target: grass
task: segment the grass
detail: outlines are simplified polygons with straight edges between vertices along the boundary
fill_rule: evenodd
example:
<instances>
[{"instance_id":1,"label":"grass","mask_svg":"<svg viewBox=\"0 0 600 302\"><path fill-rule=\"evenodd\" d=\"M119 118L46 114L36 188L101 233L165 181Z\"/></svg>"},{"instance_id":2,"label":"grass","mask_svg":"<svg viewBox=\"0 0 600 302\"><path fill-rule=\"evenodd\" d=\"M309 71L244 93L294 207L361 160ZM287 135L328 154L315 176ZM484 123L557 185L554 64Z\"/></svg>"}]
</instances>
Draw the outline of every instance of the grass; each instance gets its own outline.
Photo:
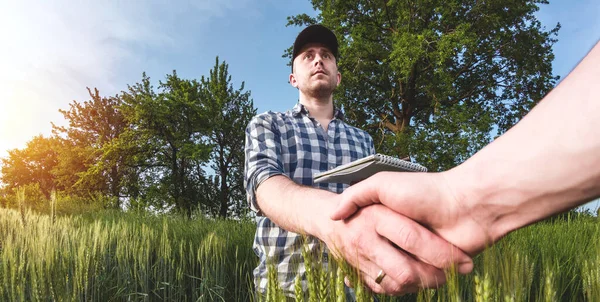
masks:
<instances>
[{"instance_id":1,"label":"grass","mask_svg":"<svg viewBox=\"0 0 600 302\"><path fill-rule=\"evenodd\" d=\"M575 220L540 223L520 230L511 234L475 258L475 268L472 274L464 276L451 271L447 273L448 284L437 290L425 290L418 293L399 297L378 296L379 301L536 301L600 301L600 219L587 217ZM307 276L308 284L309 301L341 301L339 292L330 290L343 282L339 275L341 266L342 275L347 276L353 272L343 263L338 263L333 269L339 276L334 280L325 281L316 277L318 273ZM371 301L372 296L360 284L356 289L358 301ZM329 291L322 292L312 289L321 286L328 287ZM354 284L358 281L356 276L351 276ZM279 290L273 286L270 291ZM269 284L275 284L274 280L270 280Z\"/></svg>"},{"instance_id":2,"label":"grass","mask_svg":"<svg viewBox=\"0 0 600 302\"><path fill-rule=\"evenodd\" d=\"M379 301L600 301L600 221L596 219L583 219L567 222L542 223L525 228L511 234L475 258L475 269L471 275L459 276L451 273L448 284L439 290L422 292L416 295L411 295L399 298L384 298Z\"/></svg>"},{"instance_id":3,"label":"grass","mask_svg":"<svg viewBox=\"0 0 600 302\"><path fill-rule=\"evenodd\" d=\"M0 301L157 301L244 301L250 299L251 280L249 276L257 261L251 248L254 227L250 222L195 220L188 220L177 217L159 217L106 211L94 214L56 217L54 221L51 215L39 215L31 212L0 209Z\"/></svg>"},{"instance_id":4,"label":"grass","mask_svg":"<svg viewBox=\"0 0 600 302\"><path fill-rule=\"evenodd\" d=\"M159 216L108 211L74 215L37 214L23 207L14 210L0 208L0 301L252 301L252 271L258 261L251 248L255 227L250 221L187 219L176 216ZM461 276L449 271L447 285L437 290L427 290L401 297L379 297L379 301L600 301L600 221L590 218L539 224L514 232L475 259L475 270L471 275ZM343 280L347 275L356 286L359 301L369 301L372 297L359 283L357 277L345 263L333 263L326 267L317 259L312 259L305 253L311 268L307 270L308 292L305 297L298 279L295 290L299 301L345 301ZM283 294L272 273L266 301L282 301Z\"/></svg>"}]
</instances>

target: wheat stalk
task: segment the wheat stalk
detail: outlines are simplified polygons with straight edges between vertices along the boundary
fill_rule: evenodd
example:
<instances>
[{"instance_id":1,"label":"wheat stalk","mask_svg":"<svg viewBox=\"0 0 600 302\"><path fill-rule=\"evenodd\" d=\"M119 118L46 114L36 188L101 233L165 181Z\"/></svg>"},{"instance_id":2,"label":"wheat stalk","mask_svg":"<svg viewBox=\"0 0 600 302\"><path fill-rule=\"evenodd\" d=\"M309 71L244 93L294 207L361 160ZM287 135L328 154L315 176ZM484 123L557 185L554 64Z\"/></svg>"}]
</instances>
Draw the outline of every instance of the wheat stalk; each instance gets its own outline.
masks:
<instances>
[{"instance_id":1,"label":"wheat stalk","mask_svg":"<svg viewBox=\"0 0 600 302\"><path fill-rule=\"evenodd\" d=\"M55 190L52 190L51 195L50 204L51 216L50 214L51 219L51 223L54 224L56 219L56 208L57 198L57 194Z\"/></svg>"},{"instance_id":2,"label":"wheat stalk","mask_svg":"<svg viewBox=\"0 0 600 302\"><path fill-rule=\"evenodd\" d=\"M17 190L17 198L21 220L23 227L25 227L27 223L26 219L25 206L25 192L24 188L20 187Z\"/></svg>"}]
</instances>

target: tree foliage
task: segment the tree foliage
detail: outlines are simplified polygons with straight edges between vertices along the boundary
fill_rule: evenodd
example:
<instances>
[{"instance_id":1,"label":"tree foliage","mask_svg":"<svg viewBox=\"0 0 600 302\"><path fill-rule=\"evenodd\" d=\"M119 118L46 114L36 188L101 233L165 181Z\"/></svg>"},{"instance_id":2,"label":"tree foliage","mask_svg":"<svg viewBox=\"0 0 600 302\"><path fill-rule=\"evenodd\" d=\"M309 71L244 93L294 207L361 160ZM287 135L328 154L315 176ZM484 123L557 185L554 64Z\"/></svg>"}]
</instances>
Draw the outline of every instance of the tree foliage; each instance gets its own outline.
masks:
<instances>
[{"instance_id":1,"label":"tree foliage","mask_svg":"<svg viewBox=\"0 0 600 302\"><path fill-rule=\"evenodd\" d=\"M245 211L242 175L244 131L246 125L256 112L249 91L244 91L244 82L238 90L233 87L227 64L217 58L213 69L199 80L181 78L175 71L160 82L155 90L149 78L143 73L142 80L114 97L102 97L97 89L88 89L90 100L82 102L73 101L67 110L60 110L67 122L66 126L53 125L53 134L50 138L36 137L22 150L11 150L8 157L2 160L2 180L4 187L0 194L3 204L8 203L11 192L20 187L32 188L43 193L47 199L53 189L65 194L101 201L105 207L121 207L120 201L126 201L126 206L137 209L174 210L190 216L196 211L215 216L227 217L233 215L241 216Z\"/></svg>"},{"instance_id":2,"label":"tree foliage","mask_svg":"<svg viewBox=\"0 0 600 302\"><path fill-rule=\"evenodd\" d=\"M53 132L61 142L59 153L59 162L55 170L57 185L64 187L68 193L79 195L101 194L118 198L124 195L123 180L127 174L132 172L125 165L121 164L123 160L122 155L116 158L108 156L107 150L125 130L128 126L119 109L121 102L119 97L101 97L98 89L88 89L90 100L82 102L72 101L69 110L59 110L67 122L69 126L58 126L53 124Z\"/></svg>"},{"instance_id":3,"label":"tree foliage","mask_svg":"<svg viewBox=\"0 0 600 302\"><path fill-rule=\"evenodd\" d=\"M205 174L201 166L208 160L210 148L206 141L205 134L209 128L209 119L205 112L205 104L202 99L200 83L195 80L187 80L180 78L174 70L164 82L159 81L159 91L154 91L150 83L150 79L145 74L141 82L129 87L128 91L122 93L123 111L126 119L132 126L123 138L133 142L143 150L138 156L142 175L150 176L150 192L156 192L167 201L171 201L175 207L190 215L196 204L201 199L199 186Z\"/></svg>"},{"instance_id":4,"label":"tree foliage","mask_svg":"<svg viewBox=\"0 0 600 302\"><path fill-rule=\"evenodd\" d=\"M137 182L143 198L156 206L173 206L189 215L196 209L226 218L230 213L240 214L241 210L240 202L244 195L242 184L241 165L243 161L243 142L244 128L256 111L250 98L250 92L244 92L244 84L237 90L233 88L228 70L228 65L217 58L215 65L207 77L201 77L200 81L180 78L175 71L166 77L166 82L160 82L157 91L151 86L149 78L145 74L141 82L129 87L121 96L123 101L122 111L131 126L120 139L121 150L130 150L129 153L135 154L133 164L138 170L139 178Z\"/></svg>"},{"instance_id":5,"label":"tree foliage","mask_svg":"<svg viewBox=\"0 0 600 302\"><path fill-rule=\"evenodd\" d=\"M4 191L12 192L18 188L30 185L36 185L48 199L51 192L55 187L55 176L53 172L58 162L58 154L56 151L59 143L56 138L39 135L28 142L24 149L18 149L8 150L8 158L2 158L1 176L1 180L4 185Z\"/></svg>"},{"instance_id":6,"label":"tree foliage","mask_svg":"<svg viewBox=\"0 0 600 302\"><path fill-rule=\"evenodd\" d=\"M506 131L537 103L554 85L557 78L552 75L551 63L554 57L551 49L560 26L546 30L534 16L539 4L547 4L542 0L513 1L439 0L416 1L330 0L312 0L313 8L320 12L315 19L305 14L288 17L288 24L301 26L319 22L334 30L340 41L339 68L342 74L342 83L335 96L336 102L343 107L350 122L369 131L374 137L378 151L403 157L409 155L433 170L447 169L461 162L490 142L493 135Z\"/></svg>"},{"instance_id":7,"label":"tree foliage","mask_svg":"<svg viewBox=\"0 0 600 302\"><path fill-rule=\"evenodd\" d=\"M212 183L218 196L218 212L220 217L228 217L230 207L238 216L246 207L244 202L245 198L245 192L243 186L244 141L244 129L256 113L249 91L244 92L244 81L236 91L231 83L231 77L228 72L228 66L225 62L220 63L217 57L213 70L211 69L208 78L202 77L201 81L203 96L207 101L207 112L210 117L211 126L207 136L208 141L213 148L210 157L210 167L215 171L217 176Z\"/></svg>"}]
</instances>

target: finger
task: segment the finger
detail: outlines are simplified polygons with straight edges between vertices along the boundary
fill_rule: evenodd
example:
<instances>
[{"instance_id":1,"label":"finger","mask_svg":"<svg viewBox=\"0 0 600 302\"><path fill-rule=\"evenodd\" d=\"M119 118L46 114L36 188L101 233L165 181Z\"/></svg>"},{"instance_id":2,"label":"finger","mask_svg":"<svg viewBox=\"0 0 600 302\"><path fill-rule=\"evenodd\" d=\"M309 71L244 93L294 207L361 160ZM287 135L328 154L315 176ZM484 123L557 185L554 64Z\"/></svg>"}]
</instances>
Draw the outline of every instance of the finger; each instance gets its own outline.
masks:
<instances>
[{"instance_id":1,"label":"finger","mask_svg":"<svg viewBox=\"0 0 600 302\"><path fill-rule=\"evenodd\" d=\"M436 288L444 284L446 280L444 271L431 265L417 260L410 255L401 250L394 247L386 240L382 238L387 243L375 249L371 249L372 253L369 257L375 268L371 268L369 274L370 278L363 278L364 282L375 292L380 293L377 289L382 288L386 294L398 295L416 292L419 288ZM374 282L380 269L382 269L386 274L379 286Z\"/></svg>"},{"instance_id":2,"label":"finger","mask_svg":"<svg viewBox=\"0 0 600 302\"><path fill-rule=\"evenodd\" d=\"M418 260L429 264L440 269L449 269L453 264L457 265L458 272L462 274L468 274L473 268L473 263L471 258L461 250L448 242L413 220L395 212L385 207L381 206L381 211L378 211L378 218L375 227L377 233L395 243L398 247L411 254Z\"/></svg>"},{"instance_id":3,"label":"finger","mask_svg":"<svg viewBox=\"0 0 600 302\"><path fill-rule=\"evenodd\" d=\"M342 201L330 216L331 220L341 220L345 219L349 217L357 211L359 207L353 202L351 200L345 199L346 200L342 200Z\"/></svg>"},{"instance_id":4,"label":"finger","mask_svg":"<svg viewBox=\"0 0 600 302\"><path fill-rule=\"evenodd\" d=\"M347 287L352 288L355 286L353 285L348 277L349 276L345 276L344 278L344 282Z\"/></svg>"},{"instance_id":5,"label":"finger","mask_svg":"<svg viewBox=\"0 0 600 302\"><path fill-rule=\"evenodd\" d=\"M348 188L340 195L340 202L330 217L333 220L340 220L348 218L360 208L376 203L379 203L378 190L375 181L377 177L377 174Z\"/></svg>"},{"instance_id":6,"label":"finger","mask_svg":"<svg viewBox=\"0 0 600 302\"><path fill-rule=\"evenodd\" d=\"M399 249L395 248L389 240L378 234L375 229L370 229L364 236L360 236L353 248L334 249L351 265L356 269L365 286L375 293L383 293L393 295L415 292L418 288L418 283L401 285L394 279L385 280L387 277L379 284L375 282L378 274L381 269L381 263L386 263L391 271L384 270L386 273L398 271L398 269L407 265L413 266L417 261L410 256ZM351 224L354 219L366 219L372 223L378 217L371 215L370 207L367 213L363 211L360 216L354 216L347 222ZM438 274L437 278L444 278L444 272L440 270L434 273ZM350 280L345 280L346 285L350 287ZM371 260L375 258L379 259L376 264Z\"/></svg>"},{"instance_id":7,"label":"finger","mask_svg":"<svg viewBox=\"0 0 600 302\"><path fill-rule=\"evenodd\" d=\"M360 277L364 286L372 292L378 294L397 295L411 293L418 291L418 287L416 283L412 284L401 285L393 279L387 276L386 272L373 262L365 258L366 259L361 260L358 268L360 272ZM378 282L375 281L381 271L386 275ZM385 243L385 239L381 243L389 246L389 243Z\"/></svg>"}]
</instances>

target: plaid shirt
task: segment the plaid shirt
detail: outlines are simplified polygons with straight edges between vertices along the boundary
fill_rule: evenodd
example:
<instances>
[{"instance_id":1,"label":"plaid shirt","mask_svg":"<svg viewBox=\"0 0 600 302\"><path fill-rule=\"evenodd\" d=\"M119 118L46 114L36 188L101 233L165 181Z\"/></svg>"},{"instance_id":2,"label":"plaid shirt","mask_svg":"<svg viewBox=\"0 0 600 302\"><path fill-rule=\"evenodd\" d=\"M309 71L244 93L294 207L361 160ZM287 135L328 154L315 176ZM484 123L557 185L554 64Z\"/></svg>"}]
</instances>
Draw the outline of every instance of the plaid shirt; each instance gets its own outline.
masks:
<instances>
[{"instance_id":1,"label":"plaid shirt","mask_svg":"<svg viewBox=\"0 0 600 302\"><path fill-rule=\"evenodd\" d=\"M255 284L259 292L266 292L267 284L267 265L275 265L278 272L278 280L282 289L288 294L293 294L294 282L297 275L301 274L303 287L306 291L305 267L301 252L304 243L313 255L318 255L322 245L318 239L312 236L304 237L296 233L286 231L275 224L267 217L263 216L257 204L255 192L258 186L267 179L276 175L286 176L298 184L340 193L348 186L344 184L313 184L312 177L314 173L325 171L360 158L373 154L374 150L373 140L368 133L343 122L343 114L337 108L326 132L314 118L310 117L307 109L299 103L292 110L282 113L268 112L255 116L247 126L245 144L245 176L244 183L247 193L247 198L252 210L257 212L257 228L253 248L259 259L259 265L254 271ZM327 252L325 247L322 260L327 261Z\"/></svg>"}]
</instances>

